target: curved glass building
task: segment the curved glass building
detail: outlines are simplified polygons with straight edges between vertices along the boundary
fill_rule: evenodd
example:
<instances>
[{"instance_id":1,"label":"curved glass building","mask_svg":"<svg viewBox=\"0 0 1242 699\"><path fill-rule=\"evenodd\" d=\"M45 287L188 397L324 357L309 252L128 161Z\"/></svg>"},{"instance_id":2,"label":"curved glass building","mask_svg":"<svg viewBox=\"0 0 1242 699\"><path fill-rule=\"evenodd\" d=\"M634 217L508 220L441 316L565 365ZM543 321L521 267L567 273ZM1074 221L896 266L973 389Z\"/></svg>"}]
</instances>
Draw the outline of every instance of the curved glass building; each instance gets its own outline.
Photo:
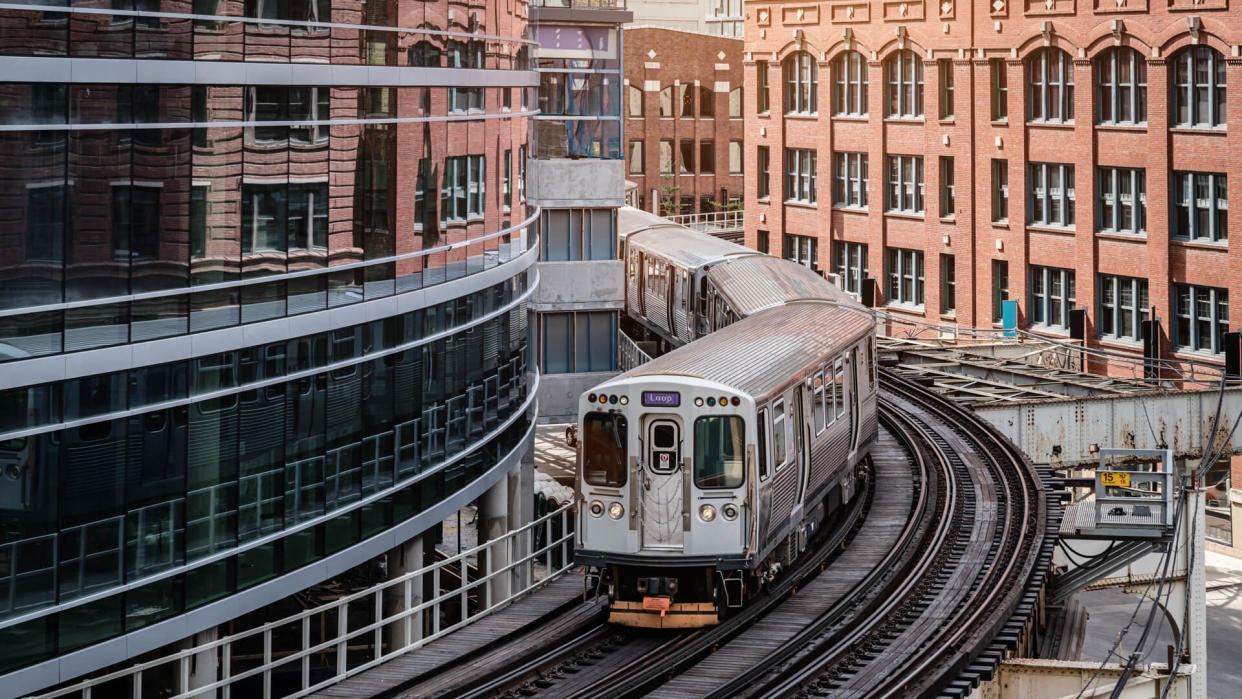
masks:
<instances>
[{"instance_id":1,"label":"curved glass building","mask_svg":"<svg viewBox=\"0 0 1242 699\"><path fill-rule=\"evenodd\" d=\"M423 531L497 482L528 451L537 379L527 371L527 301L537 283L536 207L527 205L524 185L531 86L538 85L525 3L472 0L76 0L22 5L0 8L0 109L0 649L0 680L17 693L48 686L181 639L337 574Z\"/></svg>"}]
</instances>

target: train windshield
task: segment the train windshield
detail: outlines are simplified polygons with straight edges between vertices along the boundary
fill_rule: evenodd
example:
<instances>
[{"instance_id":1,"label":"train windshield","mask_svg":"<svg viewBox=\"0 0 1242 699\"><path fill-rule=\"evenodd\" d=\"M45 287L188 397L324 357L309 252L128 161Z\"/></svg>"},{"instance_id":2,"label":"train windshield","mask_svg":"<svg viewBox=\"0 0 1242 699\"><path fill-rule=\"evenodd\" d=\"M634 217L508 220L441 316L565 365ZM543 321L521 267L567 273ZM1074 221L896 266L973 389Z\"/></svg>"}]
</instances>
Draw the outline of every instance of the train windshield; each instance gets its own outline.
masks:
<instances>
[{"instance_id":1,"label":"train windshield","mask_svg":"<svg viewBox=\"0 0 1242 699\"><path fill-rule=\"evenodd\" d=\"M726 487L731 488L740 486L744 479L744 424L742 418L735 416L709 416L697 419L695 423L694 446L694 474L696 487L705 488Z\"/></svg>"},{"instance_id":2,"label":"train windshield","mask_svg":"<svg viewBox=\"0 0 1242 699\"><path fill-rule=\"evenodd\" d=\"M612 413L591 412L584 417L582 448L582 470L585 480L592 485L618 487L626 483L626 464L627 420L623 415Z\"/></svg>"}]
</instances>

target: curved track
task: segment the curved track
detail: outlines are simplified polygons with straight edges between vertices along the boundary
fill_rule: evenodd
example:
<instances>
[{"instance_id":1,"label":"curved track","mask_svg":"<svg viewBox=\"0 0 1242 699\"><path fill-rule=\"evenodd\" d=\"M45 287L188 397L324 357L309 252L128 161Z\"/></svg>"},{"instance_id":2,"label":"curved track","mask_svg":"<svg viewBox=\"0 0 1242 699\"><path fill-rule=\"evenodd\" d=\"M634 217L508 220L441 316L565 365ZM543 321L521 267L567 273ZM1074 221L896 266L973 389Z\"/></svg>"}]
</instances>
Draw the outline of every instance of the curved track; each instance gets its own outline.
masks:
<instances>
[{"instance_id":1,"label":"curved track","mask_svg":"<svg viewBox=\"0 0 1242 699\"><path fill-rule=\"evenodd\" d=\"M655 634L612 628L595 620L543 647L507 657L500 647L491 662L497 669L449 691L456 696L547 695L587 697L792 696L928 696L965 693L982 678L990 677L1001 657L1030 639L1043 578L1050 565L1059 508L1043 486L1050 475L1033 467L1018 450L979 418L894 373L884 372L881 399L882 430L864 493L792 571L754 604L715 627L688 632Z\"/></svg>"}]
</instances>

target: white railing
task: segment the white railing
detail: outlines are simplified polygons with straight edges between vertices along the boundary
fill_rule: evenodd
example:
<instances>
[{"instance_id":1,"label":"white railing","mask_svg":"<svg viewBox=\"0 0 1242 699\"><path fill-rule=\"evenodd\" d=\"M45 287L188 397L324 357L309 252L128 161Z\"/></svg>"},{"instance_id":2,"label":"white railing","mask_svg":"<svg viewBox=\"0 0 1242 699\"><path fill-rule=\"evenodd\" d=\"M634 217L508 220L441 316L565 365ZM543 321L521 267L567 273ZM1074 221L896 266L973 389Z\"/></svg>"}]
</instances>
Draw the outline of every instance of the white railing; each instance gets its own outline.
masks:
<instances>
[{"instance_id":1,"label":"white railing","mask_svg":"<svg viewBox=\"0 0 1242 699\"><path fill-rule=\"evenodd\" d=\"M619 330L618 335L618 367L620 371L628 371L653 359L646 353L624 332Z\"/></svg>"},{"instance_id":2,"label":"white railing","mask_svg":"<svg viewBox=\"0 0 1242 699\"><path fill-rule=\"evenodd\" d=\"M302 697L421 647L491 613L572 567L573 505L568 504L512 532L419 569L314 608L241 632L40 695L36 699L76 696L91 699L93 688L110 697L118 696L118 685L130 680L130 695L136 699L143 697L143 674L180 678L176 698L211 696L230 697L233 685L244 680L261 683L261 696ZM189 689L191 664L204 653L214 655L218 669L217 679ZM502 551L510 562L469 580L469 561L482 555L490 562ZM245 643L243 652L253 655L261 648L261 663L236 671L234 647ZM291 628L298 628L300 641L295 648L274 648L273 634L279 630L286 639ZM295 662L300 673L296 687L273 687L273 671L279 669L287 682ZM493 599L494 579L507 575L514 591L501 599ZM335 664L322 663L315 669L331 671L330 677L311 682L312 658L317 654L322 662L331 654ZM441 607L445 603L460 605L458 618L442 624ZM460 581L455 588L441 592L442 571ZM420 599L428 575L436 592L431 600ZM479 598L475 609L470 611L469 596L473 590ZM238 692L256 696L250 683ZM325 640L311 642L316 630ZM536 536L542 532L542 544L536 548ZM385 613L386 599L395 610ZM362 654L370 655L366 662L357 662Z\"/></svg>"},{"instance_id":3,"label":"white railing","mask_svg":"<svg viewBox=\"0 0 1242 699\"><path fill-rule=\"evenodd\" d=\"M665 217L672 222L706 233L741 230L744 225L744 210L736 209L694 214L674 215Z\"/></svg>"}]
</instances>

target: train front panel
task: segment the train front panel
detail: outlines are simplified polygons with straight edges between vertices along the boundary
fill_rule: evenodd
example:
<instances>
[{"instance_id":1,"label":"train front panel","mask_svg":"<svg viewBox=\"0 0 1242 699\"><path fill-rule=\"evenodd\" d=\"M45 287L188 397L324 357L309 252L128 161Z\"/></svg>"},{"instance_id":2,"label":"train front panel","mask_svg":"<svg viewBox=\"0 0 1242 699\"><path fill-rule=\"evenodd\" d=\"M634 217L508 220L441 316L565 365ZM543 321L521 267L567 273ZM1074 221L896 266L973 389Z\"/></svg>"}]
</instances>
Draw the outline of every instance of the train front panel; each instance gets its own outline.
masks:
<instances>
[{"instance_id":1,"label":"train front panel","mask_svg":"<svg viewBox=\"0 0 1242 699\"><path fill-rule=\"evenodd\" d=\"M580 444L578 458L580 513L578 561L595 568L608 588L611 620L628 625L654 627L693 627L717 623L721 606L739 606L745 570L754 566L751 555L756 517L753 511L755 435L753 400L735 390L692 378L652 376L609 382L582 397L580 405Z\"/></svg>"}]
</instances>

